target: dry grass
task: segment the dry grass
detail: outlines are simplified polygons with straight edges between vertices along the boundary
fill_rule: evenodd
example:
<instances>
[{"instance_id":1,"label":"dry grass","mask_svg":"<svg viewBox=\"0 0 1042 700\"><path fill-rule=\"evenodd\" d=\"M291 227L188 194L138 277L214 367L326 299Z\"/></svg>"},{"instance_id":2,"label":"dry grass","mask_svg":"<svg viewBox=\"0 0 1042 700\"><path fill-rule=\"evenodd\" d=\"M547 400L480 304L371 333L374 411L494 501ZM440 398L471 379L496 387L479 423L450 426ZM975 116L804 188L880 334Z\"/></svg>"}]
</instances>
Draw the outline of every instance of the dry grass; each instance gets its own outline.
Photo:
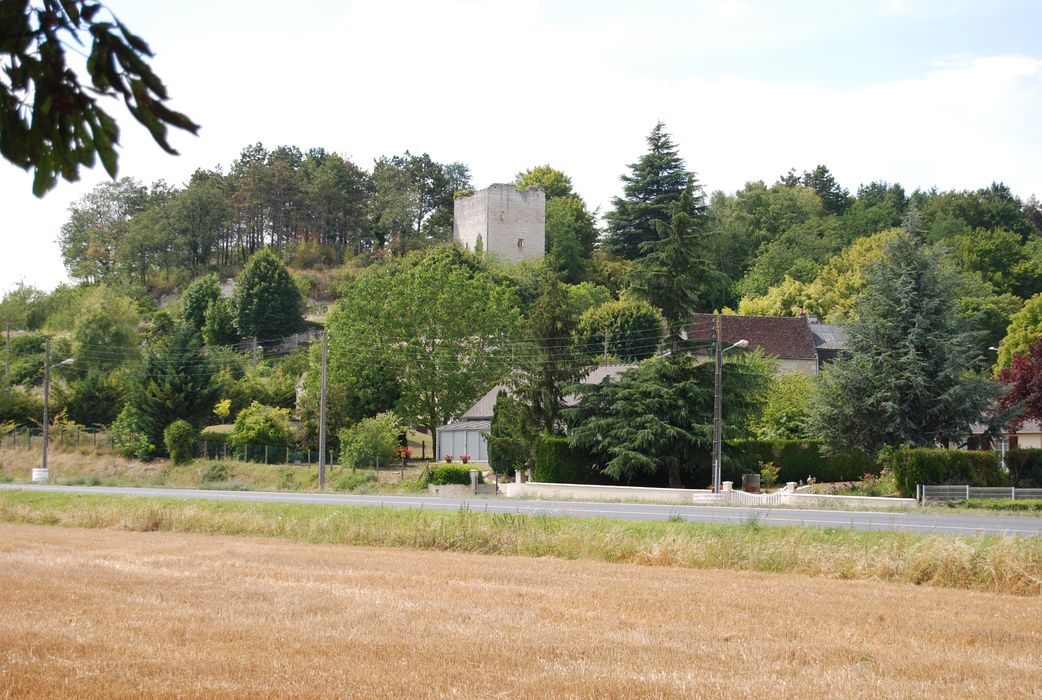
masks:
<instances>
[{"instance_id":1,"label":"dry grass","mask_svg":"<svg viewBox=\"0 0 1042 700\"><path fill-rule=\"evenodd\" d=\"M1030 697L1037 693L1042 644L1042 600L871 582L845 582L776 575L381 549L165 533L137 533L0 525L0 695L18 697L749 697Z\"/></svg>"},{"instance_id":2,"label":"dry grass","mask_svg":"<svg viewBox=\"0 0 1042 700\"><path fill-rule=\"evenodd\" d=\"M95 451L91 446L65 447L58 445L49 450L49 469L52 483L82 485L127 486L164 486L174 488L197 488L201 486L264 491L318 491L318 465L262 464L232 460L221 461L227 470L227 477L217 482L207 482L206 475L214 461L198 459L182 466L173 466L168 460L158 459L147 462L125 458L108 450ZM363 484L354 491L391 493L416 491L415 483L427 465L412 461L402 473L398 468L387 467L378 471L360 470L358 474L375 477L373 482ZM2 445L0 449L0 482L29 482L32 468L40 464L40 451ZM330 488L335 488L351 471L338 465L329 465L326 478Z\"/></svg>"},{"instance_id":3,"label":"dry grass","mask_svg":"<svg viewBox=\"0 0 1042 700\"><path fill-rule=\"evenodd\" d=\"M806 574L824 578L899 582L1032 596L1042 595L1042 538L964 537L835 529L761 526L754 522L741 526L662 522L635 522L458 511L407 510L276 503L258 503L11 491L0 491L0 522L145 531L163 531L287 538L299 542L323 543L591 560L659 566Z\"/></svg>"}]
</instances>

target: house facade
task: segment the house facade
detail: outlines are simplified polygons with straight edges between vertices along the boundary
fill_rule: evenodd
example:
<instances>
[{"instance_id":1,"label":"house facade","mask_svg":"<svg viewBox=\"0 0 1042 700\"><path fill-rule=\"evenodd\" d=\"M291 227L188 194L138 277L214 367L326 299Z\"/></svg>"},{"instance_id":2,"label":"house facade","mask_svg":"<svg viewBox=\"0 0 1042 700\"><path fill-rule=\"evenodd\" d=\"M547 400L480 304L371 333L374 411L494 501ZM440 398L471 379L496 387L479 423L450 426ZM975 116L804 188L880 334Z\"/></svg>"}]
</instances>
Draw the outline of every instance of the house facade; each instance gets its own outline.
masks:
<instances>
[{"instance_id":1,"label":"house facade","mask_svg":"<svg viewBox=\"0 0 1042 700\"><path fill-rule=\"evenodd\" d=\"M492 415L500 391L510 391L504 384L498 384L491 389L456 420L436 429L436 449L435 456L441 461L448 455L457 462L462 455L467 455L471 461L488 462L488 450L487 441L484 435L490 431ZM585 384L599 384L607 378L617 376L623 372L636 366L632 364L615 364L596 367L581 382ZM574 401L574 395L565 396L565 403L571 405Z\"/></svg>"},{"instance_id":2,"label":"house facade","mask_svg":"<svg viewBox=\"0 0 1042 700\"><path fill-rule=\"evenodd\" d=\"M779 372L798 372L809 375L816 375L824 364L834 359L845 351L847 338L845 331L839 326L820 324L814 316L786 317L722 315L720 319L722 339L726 347L740 340L747 340L751 349L760 349L764 355L773 357L779 362ZM714 354L712 344L716 319L714 314L694 314L687 330L687 340L703 343L703 347L696 351L696 356L703 361L712 361Z\"/></svg>"}]
</instances>

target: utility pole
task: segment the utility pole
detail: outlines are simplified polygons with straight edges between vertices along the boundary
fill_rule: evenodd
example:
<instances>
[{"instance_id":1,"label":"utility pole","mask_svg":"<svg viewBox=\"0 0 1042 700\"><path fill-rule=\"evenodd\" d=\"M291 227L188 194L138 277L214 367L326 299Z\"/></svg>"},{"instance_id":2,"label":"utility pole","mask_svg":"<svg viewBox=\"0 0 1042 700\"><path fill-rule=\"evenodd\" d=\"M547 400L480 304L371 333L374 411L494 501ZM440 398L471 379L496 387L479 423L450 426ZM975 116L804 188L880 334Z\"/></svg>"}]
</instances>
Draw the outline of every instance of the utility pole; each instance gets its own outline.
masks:
<instances>
[{"instance_id":1,"label":"utility pole","mask_svg":"<svg viewBox=\"0 0 1042 700\"><path fill-rule=\"evenodd\" d=\"M721 316L717 315L715 319L715 362L714 385L714 415L712 465L713 493L719 493L721 488L722 409L722 360L723 352L721 327L722 325Z\"/></svg>"},{"instance_id":2,"label":"utility pole","mask_svg":"<svg viewBox=\"0 0 1042 700\"><path fill-rule=\"evenodd\" d=\"M9 322L6 328L6 344L5 367L5 386L10 386L10 354L11 330Z\"/></svg>"},{"instance_id":3,"label":"utility pole","mask_svg":"<svg viewBox=\"0 0 1042 700\"><path fill-rule=\"evenodd\" d=\"M256 369L257 360L258 352L258 342L256 337L254 336L252 346L252 368Z\"/></svg>"},{"instance_id":4,"label":"utility pole","mask_svg":"<svg viewBox=\"0 0 1042 700\"><path fill-rule=\"evenodd\" d=\"M45 342L44 375L43 415L42 434L42 468L45 475L48 473L48 441L49 415L48 415L50 370L51 344L49 337Z\"/></svg>"},{"instance_id":5,"label":"utility pole","mask_svg":"<svg viewBox=\"0 0 1042 700\"><path fill-rule=\"evenodd\" d=\"M604 364L608 364L609 348L609 328L606 326L604 330L603 339L603 358Z\"/></svg>"},{"instance_id":6,"label":"utility pole","mask_svg":"<svg viewBox=\"0 0 1042 700\"><path fill-rule=\"evenodd\" d=\"M320 379L319 441L319 489L323 491L325 487L326 465L326 421L327 399L327 365L328 343L327 331L323 331L322 338L321 372Z\"/></svg>"}]
</instances>

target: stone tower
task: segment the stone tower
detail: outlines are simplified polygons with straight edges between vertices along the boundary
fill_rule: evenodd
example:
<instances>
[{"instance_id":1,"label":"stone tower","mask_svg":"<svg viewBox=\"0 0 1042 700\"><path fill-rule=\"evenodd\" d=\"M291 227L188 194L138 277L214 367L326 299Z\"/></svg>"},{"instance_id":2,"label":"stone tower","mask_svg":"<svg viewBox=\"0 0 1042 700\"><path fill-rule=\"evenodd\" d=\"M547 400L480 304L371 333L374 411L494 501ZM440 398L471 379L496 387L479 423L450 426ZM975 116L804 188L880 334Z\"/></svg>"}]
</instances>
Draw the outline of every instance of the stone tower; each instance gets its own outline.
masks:
<instances>
[{"instance_id":1,"label":"stone tower","mask_svg":"<svg viewBox=\"0 0 1042 700\"><path fill-rule=\"evenodd\" d=\"M494 184L486 189L454 201L453 241L469 250L483 249L511 262L543 257L545 250L545 193L539 188L518 191L513 184Z\"/></svg>"}]
</instances>

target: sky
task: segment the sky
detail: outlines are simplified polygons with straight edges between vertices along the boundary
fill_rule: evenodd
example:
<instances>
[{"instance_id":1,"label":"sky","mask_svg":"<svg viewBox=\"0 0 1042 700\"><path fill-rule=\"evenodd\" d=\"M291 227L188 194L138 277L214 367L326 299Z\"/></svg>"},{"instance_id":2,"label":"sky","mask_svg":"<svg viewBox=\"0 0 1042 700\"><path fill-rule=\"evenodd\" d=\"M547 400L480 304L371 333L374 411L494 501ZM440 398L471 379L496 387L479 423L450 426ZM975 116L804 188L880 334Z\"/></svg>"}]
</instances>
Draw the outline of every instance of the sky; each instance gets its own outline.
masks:
<instances>
[{"instance_id":1,"label":"sky","mask_svg":"<svg viewBox=\"0 0 1042 700\"><path fill-rule=\"evenodd\" d=\"M1042 46L1035 31L1042 25L1042 3L1035 0L688 0L683 2L410 0L254 2L109 0L104 3L157 54L151 63L168 87L172 106L202 125L198 136L174 132L170 140L181 155L167 156L115 101L109 103L122 128L119 175L180 185L198 168L228 167L245 145L317 147L340 153L367 170L378 156L427 152L438 162L466 162L476 188L511 181L517 172L546 163L571 175L576 191L603 214L621 191L620 175L646 150L645 137L661 119L707 191L735 192L750 180L773 182L792 167L801 172L824 163L850 192L872 181L898 182L906 188L975 189L1002 180L1022 199L1042 191ZM56 242L70 206L107 177L99 166L37 200L31 193L31 174L0 160L0 291L22 282L48 290L67 278Z\"/></svg>"}]
</instances>

